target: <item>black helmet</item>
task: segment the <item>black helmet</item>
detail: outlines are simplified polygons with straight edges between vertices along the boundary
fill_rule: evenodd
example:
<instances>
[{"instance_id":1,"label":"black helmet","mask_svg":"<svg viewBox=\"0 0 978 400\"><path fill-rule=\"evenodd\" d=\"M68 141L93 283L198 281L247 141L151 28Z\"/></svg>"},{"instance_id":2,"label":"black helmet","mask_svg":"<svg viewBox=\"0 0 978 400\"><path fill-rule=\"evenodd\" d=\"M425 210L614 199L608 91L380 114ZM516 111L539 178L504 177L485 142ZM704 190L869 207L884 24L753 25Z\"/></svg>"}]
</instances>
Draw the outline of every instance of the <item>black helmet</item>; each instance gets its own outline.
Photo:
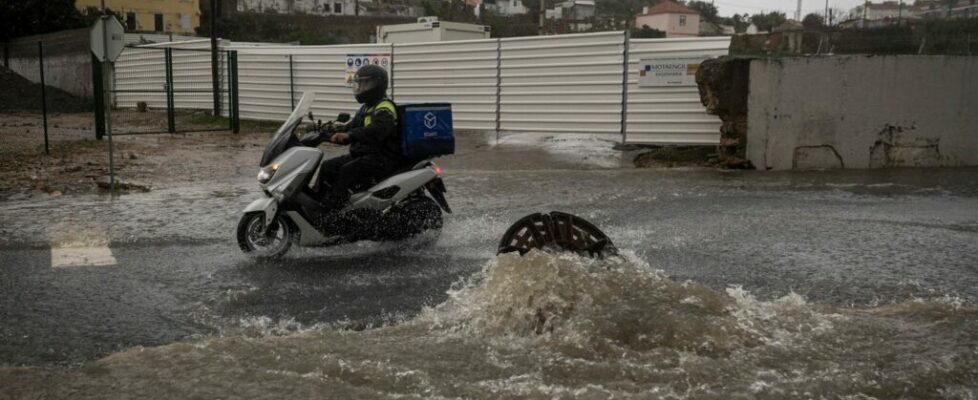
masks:
<instances>
[{"instance_id":1,"label":"black helmet","mask_svg":"<svg viewBox=\"0 0 978 400\"><path fill-rule=\"evenodd\" d=\"M353 90L356 100L360 103L373 103L383 99L386 95L388 84L388 76L385 69L377 65L366 65L358 69L353 79Z\"/></svg>"}]
</instances>

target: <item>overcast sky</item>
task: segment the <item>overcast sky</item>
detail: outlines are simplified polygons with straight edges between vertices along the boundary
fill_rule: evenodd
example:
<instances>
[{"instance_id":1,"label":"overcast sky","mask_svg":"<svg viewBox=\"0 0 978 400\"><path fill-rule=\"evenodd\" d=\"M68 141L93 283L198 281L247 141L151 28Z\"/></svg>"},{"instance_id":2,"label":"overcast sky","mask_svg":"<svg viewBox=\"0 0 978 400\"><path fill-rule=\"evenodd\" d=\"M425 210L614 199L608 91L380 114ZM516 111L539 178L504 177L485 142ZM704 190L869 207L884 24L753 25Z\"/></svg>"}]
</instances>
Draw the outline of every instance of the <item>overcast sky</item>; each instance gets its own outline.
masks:
<instances>
[{"instance_id":1,"label":"overcast sky","mask_svg":"<svg viewBox=\"0 0 978 400\"><path fill-rule=\"evenodd\" d=\"M792 18L797 7L797 0L712 0L717 7L721 16L731 16L734 14L741 14L745 13L752 14L777 10L785 12L789 18ZM823 13L825 6L825 0L802 0L802 16L812 12ZM864 2L861 0L829 0L829 4L830 8L840 8L847 12L853 7ZM912 3L912 0L908 0L904 3ZM876 0L873 2L880 2L880 0Z\"/></svg>"}]
</instances>

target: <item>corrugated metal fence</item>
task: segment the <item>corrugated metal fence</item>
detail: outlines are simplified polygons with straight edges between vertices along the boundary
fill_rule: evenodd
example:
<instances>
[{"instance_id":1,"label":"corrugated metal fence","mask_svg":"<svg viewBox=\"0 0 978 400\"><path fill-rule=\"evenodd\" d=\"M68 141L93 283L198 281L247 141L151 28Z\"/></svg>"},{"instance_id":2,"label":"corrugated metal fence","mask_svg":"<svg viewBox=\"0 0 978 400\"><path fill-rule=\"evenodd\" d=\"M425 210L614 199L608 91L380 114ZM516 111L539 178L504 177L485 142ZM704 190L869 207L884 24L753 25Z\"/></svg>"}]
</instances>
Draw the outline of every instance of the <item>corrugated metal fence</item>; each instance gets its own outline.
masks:
<instances>
[{"instance_id":1,"label":"corrugated metal fence","mask_svg":"<svg viewBox=\"0 0 978 400\"><path fill-rule=\"evenodd\" d=\"M345 81L348 54L387 54L391 55L392 97L399 102L451 102L456 129L548 134L561 133L584 133L606 135L613 140L631 143L716 144L719 140L719 118L707 114L700 103L696 87L638 87L638 60L648 58L696 56L713 57L727 54L730 37L666 39L627 39L623 32L598 33L416 44L381 44L326 46L257 46L225 43L222 48L238 52L240 116L245 119L280 120L286 117L303 91L316 91L318 96L312 111L326 118L358 108ZM209 60L186 59L186 63L201 63L209 67ZM130 68L122 62L117 68Z\"/></svg>"}]
</instances>

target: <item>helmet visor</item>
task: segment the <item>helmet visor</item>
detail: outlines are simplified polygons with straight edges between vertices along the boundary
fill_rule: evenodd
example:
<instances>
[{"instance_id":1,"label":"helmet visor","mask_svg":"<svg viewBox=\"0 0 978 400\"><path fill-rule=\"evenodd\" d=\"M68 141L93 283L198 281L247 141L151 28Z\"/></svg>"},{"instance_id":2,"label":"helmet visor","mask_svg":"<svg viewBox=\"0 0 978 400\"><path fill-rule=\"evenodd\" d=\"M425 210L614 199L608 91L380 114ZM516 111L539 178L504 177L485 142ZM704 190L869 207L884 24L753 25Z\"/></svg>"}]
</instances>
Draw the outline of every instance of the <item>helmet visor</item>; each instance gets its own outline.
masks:
<instances>
[{"instance_id":1,"label":"helmet visor","mask_svg":"<svg viewBox=\"0 0 978 400\"><path fill-rule=\"evenodd\" d=\"M353 94L360 94L367 91L373 87L372 82L374 79L371 77L361 77L357 74L352 81Z\"/></svg>"}]
</instances>

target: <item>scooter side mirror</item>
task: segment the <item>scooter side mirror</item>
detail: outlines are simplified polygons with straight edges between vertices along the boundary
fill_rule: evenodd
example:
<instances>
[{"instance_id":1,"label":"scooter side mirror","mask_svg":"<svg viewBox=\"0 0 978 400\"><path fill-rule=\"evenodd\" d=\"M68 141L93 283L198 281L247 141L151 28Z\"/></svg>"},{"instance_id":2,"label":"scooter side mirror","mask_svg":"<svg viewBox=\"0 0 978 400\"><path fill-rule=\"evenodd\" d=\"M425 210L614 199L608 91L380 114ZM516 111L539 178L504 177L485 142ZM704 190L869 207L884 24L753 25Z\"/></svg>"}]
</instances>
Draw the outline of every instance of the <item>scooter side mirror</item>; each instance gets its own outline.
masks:
<instances>
[{"instance_id":1,"label":"scooter side mirror","mask_svg":"<svg viewBox=\"0 0 978 400\"><path fill-rule=\"evenodd\" d=\"M309 120L311 121L315 121L315 119L312 111L309 111L308 116Z\"/></svg>"},{"instance_id":2,"label":"scooter side mirror","mask_svg":"<svg viewBox=\"0 0 978 400\"><path fill-rule=\"evenodd\" d=\"M351 117L349 113L340 113L337 118L336 121L340 123L345 123L349 121Z\"/></svg>"}]
</instances>

